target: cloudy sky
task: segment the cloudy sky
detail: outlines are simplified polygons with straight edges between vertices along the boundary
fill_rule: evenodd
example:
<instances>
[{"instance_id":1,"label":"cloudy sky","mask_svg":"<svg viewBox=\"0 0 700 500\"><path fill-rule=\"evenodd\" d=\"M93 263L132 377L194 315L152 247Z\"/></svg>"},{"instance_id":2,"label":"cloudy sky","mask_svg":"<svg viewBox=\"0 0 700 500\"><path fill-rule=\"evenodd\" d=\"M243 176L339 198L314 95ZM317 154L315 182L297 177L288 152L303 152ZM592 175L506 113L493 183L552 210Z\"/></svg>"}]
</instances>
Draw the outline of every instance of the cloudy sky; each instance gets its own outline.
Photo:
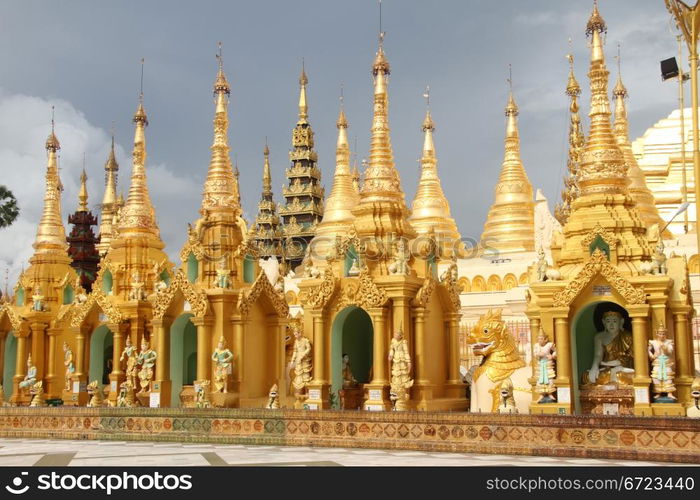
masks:
<instances>
[{"instance_id":1,"label":"cloudy sky","mask_svg":"<svg viewBox=\"0 0 700 500\"><path fill-rule=\"evenodd\" d=\"M298 77L303 57L309 78L309 111L327 193L332 181L339 90L342 82L351 140L356 137L359 160L368 154L372 104L371 64L377 47L378 11L376 0L319 0L201 1L195 2L74 0L70 2L4 0L0 28L0 181L16 193L23 214L11 228L0 231L0 267L10 266L12 278L28 259L42 203L45 162L44 142L50 128L51 106L56 106L56 132L61 142L61 174L64 185L64 218L75 208L78 177L85 153L92 207L100 201L111 126L115 122L121 189L127 192L133 130L131 122L139 91L140 59L145 57L145 104L150 123L147 134L149 184L167 249L174 260L186 235L187 222L196 219L212 136L213 103L211 89L216 72L216 42L223 42L224 65L232 90L230 108L230 144L239 164L245 214L249 222L254 218L261 187L262 149L267 135L271 153L275 196L280 197L297 110ZM463 237L479 238L502 161L508 64L512 64L514 93L520 108L522 157L532 184L542 189L553 207L559 195L566 161L567 141L566 55L571 36L577 76L584 89L583 112L588 110L587 49L584 31L592 2L585 0L383 0L383 29L386 33L385 49L392 68L390 87L390 122L396 163L409 204L415 194L425 105L422 93L430 84L432 114L436 124L436 145L443 186ZM677 106L677 86L659 78L659 60L676 55L677 47L663 0L600 0L600 9L609 26L606 49L613 80L617 71L614 56L618 42L622 44L622 72L630 94L631 136L635 138Z\"/></svg>"}]
</instances>

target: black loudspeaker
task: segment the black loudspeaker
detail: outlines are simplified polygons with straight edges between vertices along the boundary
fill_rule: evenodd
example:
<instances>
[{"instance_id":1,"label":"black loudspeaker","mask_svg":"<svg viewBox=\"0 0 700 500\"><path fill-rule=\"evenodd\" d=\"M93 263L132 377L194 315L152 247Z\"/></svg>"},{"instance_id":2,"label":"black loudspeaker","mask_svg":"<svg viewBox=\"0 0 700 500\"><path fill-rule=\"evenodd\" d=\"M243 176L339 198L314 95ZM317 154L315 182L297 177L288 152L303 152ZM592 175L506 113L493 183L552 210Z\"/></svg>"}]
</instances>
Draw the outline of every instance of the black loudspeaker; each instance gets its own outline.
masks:
<instances>
[{"instance_id":1,"label":"black loudspeaker","mask_svg":"<svg viewBox=\"0 0 700 500\"><path fill-rule=\"evenodd\" d=\"M662 81L672 78L678 77L679 73L679 69L675 58L671 58L660 61Z\"/></svg>"}]
</instances>

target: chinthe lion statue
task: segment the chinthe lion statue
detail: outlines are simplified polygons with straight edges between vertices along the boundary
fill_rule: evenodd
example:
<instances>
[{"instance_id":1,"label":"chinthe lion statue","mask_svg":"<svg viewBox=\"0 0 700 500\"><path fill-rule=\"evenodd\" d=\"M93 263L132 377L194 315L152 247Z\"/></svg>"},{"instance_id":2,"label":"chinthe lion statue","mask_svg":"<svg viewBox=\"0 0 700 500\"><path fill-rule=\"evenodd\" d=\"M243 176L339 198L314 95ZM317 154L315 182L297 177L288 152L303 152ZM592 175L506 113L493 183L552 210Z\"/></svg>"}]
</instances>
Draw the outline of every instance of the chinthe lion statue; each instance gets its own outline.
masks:
<instances>
[{"instance_id":1,"label":"chinthe lion statue","mask_svg":"<svg viewBox=\"0 0 700 500\"><path fill-rule=\"evenodd\" d=\"M469 334L468 341L475 355L484 357L481 363L474 371L472 376L470 412L499 412L502 405L504 413L514 413L516 408L518 413L529 413L529 406L532 400L528 378L532 373L518 352L515 340L508 331L506 324L502 319L500 310L494 311L490 310L482 316ZM505 400L501 390L505 393L510 393Z\"/></svg>"},{"instance_id":2,"label":"chinthe lion statue","mask_svg":"<svg viewBox=\"0 0 700 500\"><path fill-rule=\"evenodd\" d=\"M211 408L211 403L208 396L209 392L210 380L205 380L199 383L195 396L195 408Z\"/></svg>"},{"instance_id":3,"label":"chinthe lion statue","mask_svg":"<svg viewBox=\"0 0 700 500\"><path fill-rule=\"evenodd\" d=\"M44 395L43 386L43 381L39 381L32 385L30 389L30 393L32 397L30 404L30 407L43 407L47 406Z\"/></svg>"},{"instance_id":4,"label":"chinthe lion statue","mask_svg":"<svg viewBox=\"0 0 700 500\"><path fill-rule=\"evenodd\" d=\"M87 387L87 391L91 396L91 397L87 405L89 407L99 407L103 406L104 402L104 396L103 389L101 385L97 380L93 380Z\"/></svg>"},{"instance_id":5,"label":"chinthe lion statue","mask_svg":"<svg viewBox=\"0 0 700 500\"><path fill-rule=\"evenodd\" d=\"M117 399L117 407L133 407L137 406L135 397L135 393L133 385L128 379L120 384L120 390Z\"/></svg>"}]
</instances>

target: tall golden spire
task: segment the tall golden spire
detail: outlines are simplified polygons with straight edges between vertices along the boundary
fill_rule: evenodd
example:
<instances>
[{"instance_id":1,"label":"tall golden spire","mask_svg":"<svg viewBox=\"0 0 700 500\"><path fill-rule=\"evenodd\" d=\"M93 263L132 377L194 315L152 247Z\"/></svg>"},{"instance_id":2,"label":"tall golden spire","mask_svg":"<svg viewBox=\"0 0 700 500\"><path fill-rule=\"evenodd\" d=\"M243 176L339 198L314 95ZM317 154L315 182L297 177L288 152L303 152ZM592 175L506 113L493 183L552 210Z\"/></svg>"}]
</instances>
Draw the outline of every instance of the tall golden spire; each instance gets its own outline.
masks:
<instances>
[{"instance_id":1,"label":"tall golden spire","mask_svg":"<svg viewBox=\"0 0 700 500\"><path fill-rule=\"evenodd\" d=\"M613 95L615 99L615 114L614 125L615 137L624 157L625 162L628 168L628 175L629 181L628 190L630 195L635 202L637 210L645 226L648 227L654 224L659 224L659 229L663 228L665 223L661 218L656 207L654 197L651 191L647 186L644 173L639 166L633 152L629 138L629 127L625 100L629 95L622 81L620 67L620 58L618 53L618 76L616 84L613 90Z\"/></svg>"},{"instance_id":2,"label":"tall golden spire","mask_svg":"<svg viewBox=\"0 0 700 500\"><path fill-rule=\"evenodd\" d=\"M567 58L569 61L570 69L566 92L570 99L570 106L569 149L567 163L568 175L564 180L564 188L561 194L562 201L555 208L555 216L562 225L566 223L570 214L573 201L578 197L578 190L577 179L581 152L584 144L585 138L582 130L579 112L578 98L581 93L581 88L575 77L573 69L573 55L568 53Z\"/></svg>"},{"instance_id":3,"label":"tall golden spire","mask_svg":"<svg viewBox=\"0 0 700 500\"><path fill-rule=\"evenodd\" d=\"M272 181L270 164L269 160L269 156L270 152L266 141L266 143L263 152L264 156L263 173L263 198L269 195L270 197L272 194Z\"/></svg>"},{"instance_id":4,"label":"tall golden spire","mask_svg":"<svg viewBox=\"0 0 700 500\"><path fill-rule=\"evenodd\" d=\"M86 183L87 179L87 174L86 176L85 168L83 168L80 179L81 181L81 185L79 191L78 198L79 200L78 211L87 212L88 210L88 195Z\"/></svg>"},{"instance_id":5,"label":"tall golden spire","mask_svg":"<svg viewBox=\"0 0 700 500\"><path fill-rule=\"evenodd\" d=\"M143 104L143 93L141 93L137 110L133 118L135 126L134 143L132 154L132 169L130 189L119 221L119 234L133 236L150 235L160 239L159 230L155 218L155 213L148 190L145 165L146 161L146 150L145 129L148 124L147 116Z\"/></svg>"},{"instance_id":6,"label":"tall golden spire","mask_svg":"<svg viewBox=\"0 0 700 500\"><path fill-rule=\"evenodd\" d=\"M429 104L429 86L424 95L427 101L426 115L422 127L424 136L422 156L420 161L421 167L421 174L416 193L412 206L412 214L409 219L418 234L427 234L434 233L445 255L449 256L457 246L461 238L454 220L451 216L449 204L442 189L437 169L437 160L433 137L435 127L431 116Z\"/></svg>"},{"instance_id":7,"label":"tall golden spire","mask_svg":"<svg viewBox=\"0 0 700 500\"><path fill-rule=\"evenodd\" d=\"M506 122L505 153L498 182L495 189L495 201L488 213L481 239L481 245L483 250L489 253L500 253L533 251L535 243L533 190L521 160L519 134L517 119L519 112L511 88L509 92L508 102L505 110Z\"/></svg>"},{"instance_id":8,"label":"tall golden spire","mask_svg":"<svg viewBox=\"0 0 700 500\"><path fill-rule=\"evenodd\" d=\"M117 194L117 183L119 166L116 160L114 145L114 134L112 131L112 137L110 153L104 167L105 173L105 188L101 210L101 217L99 229L99 242L96 246L101 255L105 254L110 246L111 239L116 236L117 228L113 226L114 217L119 208L119 200Z\"/></svg>"},{"instance_id":9,"label":"tall golden spire","mask_svg":"<svg viewBox=\"0 0 700 500\"><path fill-rule=\"evenodd\" d=\"M590 248L584 242L598 226L615 237L616 245L625 250L617 253L617 268L625 274L636 275L639 271L641 261L650 260L652 251L645 235L645 228L628 190L628 165L611 126L611 114L608 87L608 73L603 48L603 35L607 30L605 22L600 14L596 2L585 32L590 38L591 57L589 73L591 97L590 112L590 130L581 154L578 177L579 197L574 201L569 219L564 228L564 243L557 262L563 276L577 271L590 254Z\"/></svg>"},{"instance_id":10,"label":"tall golden spire","mask_svg":"<svg viewBox=\"0 0 700 500\"><path fill-rule=\"evenodd\" d=\"M61 209L61 184L58 171L57 158L57 152L60 148L60 144L54 132L54 121L52 117L52 128L45 145L47 152L47 167L45 179L45 186L44 205L41 219L38 227L34 244L35 254L52 253L59 253L67 257L67 247L65 231L62 220Z\"/></svg>"},{"instance_id":11,"label":"tall golden spire","mask_svg":"<svg viewBox=\"0 0 700 500\"><path fill-rule=\"evenodd\" d=\"M369 161L364 173L364 178L360 192L360 203L352 210L356 218L355 225L358 235L383 240L391 236L413 238L416 234L408 219L409 213L401 186L399 174L395 167L388 120L388 79L390 68L383 49L384 32L379 36L379 46L372 68L374 80L374 100Z\"/></svg>"},{"instance_id":12,"label":"tall golden spire","mask_svg":"<svg viewBox=\"0 0 700 500\"><path fill-rule=\"evenodd\" d=\"M351 227L354 219L352 210L359 200L359 195L353 183L353 177L350 167L350 150L347 133L348 124L342 104L343 99L341 93L341 104L337 122L338 134L336 152L336 165L331 193L326 200L323 219L317 227L314 238L310 244L313 250L312 255L324 259L336 236L346 234Z\"/></svg>"},{"instance_id":13,"label":"tall golden spire","mask_svg":"<svg viewBox=\"0 0 700 500\"><path fill-rule=\"evenodd\" d=\"M227 133L229 120L227 110L230 88L223 70L223 60L221 52L221 44L219 44L218 65L218 73L213 87L215 99L214 138L211 148L211 157L206 180L204 186L203 198L201 206L201 211L224 212L234 211L234 216L240 215L241 209L239 202L239 186L231 164Z\"/></svg>"},{"instance_id":14,"label":"tall golden spire","mask_svg":"<svg viewBox=\"0 0 700 500\"><path fill-rule=\"evenodd\" d=\"M383 32L380 36L380 44L372 68L372 73L374 77L374 103L369 162L361 192L362 201L395 201L405 206L404 194L401 188L399 175L395 167L388 120L388 77L390 73L390 66L385 56L383 48Z\"/></svg>"}]
</instances>

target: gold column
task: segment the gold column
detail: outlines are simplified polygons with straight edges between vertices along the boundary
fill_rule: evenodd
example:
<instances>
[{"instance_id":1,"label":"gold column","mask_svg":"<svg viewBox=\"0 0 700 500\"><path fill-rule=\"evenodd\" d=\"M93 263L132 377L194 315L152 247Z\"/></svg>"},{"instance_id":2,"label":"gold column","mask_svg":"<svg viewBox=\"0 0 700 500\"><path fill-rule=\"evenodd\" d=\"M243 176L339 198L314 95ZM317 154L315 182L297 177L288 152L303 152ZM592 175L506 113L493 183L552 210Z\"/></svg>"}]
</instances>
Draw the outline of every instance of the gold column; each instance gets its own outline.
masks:
<instances>
[{"instance_id":1,"label":"gold column","mask_svg":"<svg viewBox=\"0 0 700 500\"><path fill-rule=\"evenodd\" d=\"M207 318L191 317L190 320L197 328L197 381L211 380L212 366L212 362L211 357L213 352L212 347L211 333L213 322L213 318Z\"/></svg>"},{"instance_id":2,"label":"gold column","mask_svg":"<svg viewBox=\"0 0 700 500\"><path fill-rule=\"evenodd\" d=\"M693 380L692 361L694 354L692 347L691 335L689 335L688 315L690 311L690 306L686 306L682 308L674 308L673 312L675 336L675 356L677 369L676 372L676 386L678 390L677 395L679 402L683 403L690 400L690 386Z\"/></svg>"},{"instance_id":3,"label":"gold column","mask_svg":"<svg viewBox=\"0 0 700 500\"><path fill-rule=\"evenodd\" d=\"M381 307L369 309L369 313L373 323L374 334L373 337L373 379L371 382L372 385L384 385L388 384L387 371L388 360L387 359L386 329L385 308Z\"/></svg>"},{"instance_id":4,"label":"gold column","mask_svg":"<svg viewBox=\"0 0 700 500\"><path fill-rule=\"evenodd\" d=\"M460 363L459 356L459 345L458 338L459 334L458 330L459 314L455 313L449 314L449 351L448 384L457 384L461 386L461 380L459 372L459 367Z\"/></svg>"},{"instance_id":5,"label":"gold column","mask_svg":"<svg viewBox=\"0 0 700 500\"><path fill-rule=\"evenodd\" d=\"M49 328L47 331L47 335L49 340L48 345L48 358L46 380L46 393L48 397L60 395L63 389L64 383L63 377L57 377L56 370L56 337L60 332L61 330L57 328ZM58 386L55 383L55 378L59 378L60 382Z\"/></svg>"},{"instance_id":6,"label":"gold column","mask_svg":"<svg viewBox=\"0 0 700 500\"><path fill-rule=\"evenodd\" d=\"M84 326L70 328L76 340L75 349L75 370L74 377L78 378L82 377L85 373L85 328Z\"/></svg>"},{"instance_id":7,"label":"gold column","mask_svg":"<svg viewBox=\"0 0 700 500\"><path fill-rule=\"evenodd\" d=\"M243 323L241 317L232 318L233 332L233 352L234 356L233 377L235 382L240 383L243 379L243 367L242 363L243 357Z\"/></svg>"},{"instance_id":8,"label":"gold column","mask_svg":"<svg viewBox=\"0 0 700 500\"><path fill-rule=\"evenodd\" d=\"M32 360L37 370L37 381L43 380L45 373L45 356L44 343L45 331L47 327L47 323L37 322L30 323L31 333L31 342Z\"/></svg>"},{"instance_id":9,"label":"gold column","mask_svg":"<svg viewBox=\"0 0 700 500\"><path fill-rule=\"evenodd\" d=\"M630 316L632 325L634 364L634 375L633 382L635 393L634 411L635 415L652 415L649 390L651 382L650 376L648 351L650 313L650 307L646 304L634 305L627 306L627 310ZM651 311L658 315L660 312L660 308L655 308Z\"/></svg>"},{"instance_id":10,"label":"gold column","mask_svg":"<svg viewBox=\"0 0 700 500\"><path fill-rule=\"evenodd\" d=\"M7 339L8 332L0 331L0 353L3 353L0 356L0 385L4 384L5 380L4 379L4 359L5 347Z\"/></svg>"},{"instance_id":11,"label":"gold column","mask_svg":"<svg viewBox=\"0 0 700 500\"><path fill-rule=\"evenodd\" d=\"M417 385L427 384L429 382L425 377L425 319L426 311L424 307L416 307L414 310L415 328L414 345L414 356L415 360L413 364L414 368L414 375Z\"/></svg>"},{"instance_id":12,"label":"gold column","mask_svg":"<svg viewBox=\"0 0 700 500\"><path fill-rule=\"evenodd\" d=\"M122 368L122 363L120 357L124 348L124 337L131 334L126 332L130 328L129 323L109 323L107 325L113 336L113 364L112 371L109 375L110 385L109 400L115 403L119 392L119 385L125 380L125 374ZM134 340L132 336L132 344Z\"/></svg>"},{"instance_id":13,"label":"gold column","mask_svg":"<svg viewBox=\"0 0 700 500\"><path fill-rule=\"evenodd\" d=\"M556 311L554 318L554 333L557 350L561 354L557 359L557 370L555 382L556 387L571 387L572 378L571 367L572 366L571 359L572 355L570 337L568 317L568 309L565 311Z\"/></svg>"},{"instance_id":14,"label":"gold column","mask_svg":"<svg viewBox=\"0 0 700 500\"><path fill-rule=\"evenodd\" d=\"M155 378L156 381L162 381L169 380L170 352L169 337L166 333L165 318L161 319L156 319L152 320L153 333L158 347L156 363Z\"/></svg>"},{"instance_id":15,"label":"gold column","mask_svg":"<svg viewBox=\"0 0 700 500\"><path fill-rule=\"evenodd\" d=\"M313 320L313 365L314 375L313 379L316 384L324 385L328 383L326 376L326 354L323 310L312 310L311 313Z\"/></svg>"},{"instance_id":16,"label":"gold column","mask_svg":"<svg viewBox=\"0 0 700 500\"><path fill-rule=\"evenodd\" d=\"M529 318L530 326L530 346L531 364L530 362L531 370L531 378L529 382L533 387L533 389L536 384L535 372L534 351L534 346L537 341L537 337L541 328L541 322L539 317L533 317L535 316ZM533 392L533 402L539 397Z\"/></svg>"},{"instance_id":17,"label":"gold column","mask_svg":"<svg viewBox=\"0 0 700 500\"><path fill-rule=\"evenodd\" d=\"M20 395L19 390L19 383L23 380L26 375L27 351L27 339L29 335L29 329L27 324L23 322L19 331L14 332L14 334L17 339L17 352L15 372L13 379L13 391L10 401L13 403L20 404L23 402L29 403L30 399L28 395Z\"/></svg>"},{"instance_id":18,"label":"gold column","mask_svg":"<svg viewBox=\"0 0 700 500\"><path fill-rule=\"evenodd\" d=\"M277 353L276 353L278 361L277 366L278 372L277 376L278 392L281 401L285 401L288 389L287 384L287 377L285 376L287 368L285 346L285 340L287 329L286 321L279 319L277 327Z\"/></svg>"}]
</instances>

